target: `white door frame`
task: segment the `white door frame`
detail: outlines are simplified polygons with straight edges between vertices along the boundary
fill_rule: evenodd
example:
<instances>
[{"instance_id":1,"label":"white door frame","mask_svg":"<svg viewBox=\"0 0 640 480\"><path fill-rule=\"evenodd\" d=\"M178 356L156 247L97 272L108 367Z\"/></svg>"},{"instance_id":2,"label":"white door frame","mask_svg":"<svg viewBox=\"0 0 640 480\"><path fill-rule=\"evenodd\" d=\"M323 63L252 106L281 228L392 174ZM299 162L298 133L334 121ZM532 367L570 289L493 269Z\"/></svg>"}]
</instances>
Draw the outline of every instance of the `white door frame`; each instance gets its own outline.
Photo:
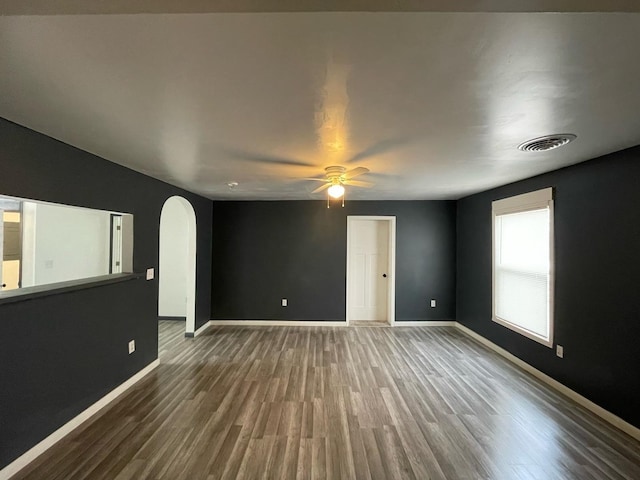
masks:
<instances>
[{"instance_id":1,"label":"white door frame","mask_svg":"<svg viewBox=\"0 0 640 480\"><path fill-rule=\"evenodd\" d=\"M185 336L193 337L195 334L195 308L196 286L196 267L197 245L197 225L195 212L190 202L186 199L180 196L172 196L166 200L163 206L163 210L168 202L177 202L183 207L188 225L187 274L186 327ZM158 294L160 294L159 289L159 280L158 283ZM161 214L160 223L162 222L162 212ZM160 260L158 257L158 265L160 265Z\"/></svg>"},{"instance_id":2,"label":"white door frame","mask_svg":"<svg viewBox=\"0 0 640 480\"><path fill-rule=\"evenodd\" d=\"M0 208L0 291L4 290L1 286L2 284L3 276L4 248L4 210Z\"/></svg>"},{"instance_id":3,"label":"white door frame","mask_svg":"<svg viewBox=\"0 0 640 480\"><path fill-rule=\"evenodd\" d=\"M346 325L350 324L349 308L350 294L349 288L350 282L351 241L353 224L359 221L387 221L389 234L388 243L388 259L389 261L387 277L389 282L388 288L387 311L387 318L390 326L395 326L395 289L396 283L395 279L396 251L396 216L377 216L355 215L349 215L347 218L347 239L346 294Z\"/></svg>"}]
</instances>

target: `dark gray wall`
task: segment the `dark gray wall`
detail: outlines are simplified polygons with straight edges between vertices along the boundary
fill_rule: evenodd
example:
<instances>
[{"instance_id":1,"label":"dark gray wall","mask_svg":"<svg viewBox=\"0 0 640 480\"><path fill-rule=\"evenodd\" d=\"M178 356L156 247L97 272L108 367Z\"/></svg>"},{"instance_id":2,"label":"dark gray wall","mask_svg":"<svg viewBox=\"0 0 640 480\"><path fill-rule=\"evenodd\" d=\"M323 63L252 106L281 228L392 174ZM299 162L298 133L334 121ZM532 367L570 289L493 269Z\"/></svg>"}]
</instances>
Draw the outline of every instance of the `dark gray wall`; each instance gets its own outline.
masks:
<instances>
[{"instance_id":1,"label":"dark gray wall","mask_svg":"<svg viewBox=\"0 0 640 480\"><path fill-rule=\"evenodd\" d=\"M124 381L157 358L157 275L154 281L134 280L0 306L0 469ZM0 118L0 193L9 195L134 214L134 270L139 273L150 267L158 268L158 240L160 212L164 201L172 195L182 195L191 202L196 212L198 228L198 270L197 275L196 328L210 319L212 202L92 155ZM136 352L128 356L127 341L136 339Z\"/></svg>"},{"instance_id":2,"label":"dark gray wall","mask_svg":"<svg viewBox=\"0 0 640 480\"><path fill-rule=\"evenodd\" d=\"M455 318L455 202L437 201L348 201L343 209L338 204L328 209L324 201L252 202L214 202L212 313L214 319L271 319L345 321L347 215L393 215L397 216L396 297L396 320L446 320ZM289 299L289 307L280 307L281 298ZM429 308L430 298L437 299L437 308Z\"/></svg>"},{"instance_id":3,"label":"dark gray wall","mask_svg":"<svg viewBox=\"0 0 640 480\"><path fill-rule=\"evenodd\" d=\"M638 345L640 332L640 148L634 148L462 199L458 202L457 281L457 317L458 321L584 396L636 426L640 428L640 349ZM555 244L556 266L555 305L555 342L564 346L564 359L556 358L554 350L523 337L491 321L491 201L545 187L555 187Z\"/></svg>"}]
</instances>

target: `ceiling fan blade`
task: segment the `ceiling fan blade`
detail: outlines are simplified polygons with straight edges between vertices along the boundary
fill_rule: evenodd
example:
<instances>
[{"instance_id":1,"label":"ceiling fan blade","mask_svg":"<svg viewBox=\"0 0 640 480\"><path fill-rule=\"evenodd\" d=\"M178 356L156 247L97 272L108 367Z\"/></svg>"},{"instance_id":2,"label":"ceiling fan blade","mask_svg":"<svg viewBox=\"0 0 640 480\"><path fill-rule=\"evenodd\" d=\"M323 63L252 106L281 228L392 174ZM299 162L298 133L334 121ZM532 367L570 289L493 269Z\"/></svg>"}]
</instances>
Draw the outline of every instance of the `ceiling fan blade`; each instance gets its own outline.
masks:
<instances>
[{"instance_id":1,"label":"ceiling fan blade","mask_svg":"<svg viewBox=\"0 0 640 480\"><path fill-rule=\"evenodd\" d=\"M342 183L345 185L359 187L370 188L374 186L376 184L369 182L353 180L347 180Z\"/></svg>"},{"instance_id":2,"label":"ceiling fan blade","mask_svg":"<svg viewBox=\"0 0 640 480\"><path fill-rule=\"evenodd\" d=\"M407 137L400 137L398 138L391 138L383 140L369 147L350 158L346 163L352 163L371 157L384 154L403 146L411 141L411 138Z\"/></svg>"},{"instance_id":3,"label":"ceiling fan blade","mask_svg":"<svg viewBox=\"0 0 640 480\"><path fill-rule=\"evenodd\" d=\"M313 193L317 193L327 189L332 185L329 183L324 183L326 184L322 185L311 192L313 195Z\"/></svg>"},{"instance_id":4,"label":"ceiling fan blade","mask_svg":"<svg viewBox=\"0 0 640 480\"><path fill-rule=\"evenodd\" d=\"M302 178L298 178L296 179L302 180L315 181L326 182L327 180L327 178L325 177L321 178L309 177L304 177Z\"/></svg>"},{"instance_id":5,"label":"ceiling fan blade","mask_svg":"<svg viewBox=\"0 0 640 480\"><path fill-rule=\"evenodd\" d=\"M355 177L369 172L369 169L368 169L364 167L358 167L344 173L343 176L344 179L348 180Z\"/></svg>"},{"instance_id":6,"label":"ceiling fan blade","mask_svg":"<svg viewBox=\"0 0 640 480\"><path fill-rule=\"evenodd\" d=\"M236 160L268 164L273 164L293 166L313 166L315 164L304 161L258 153L239 149L225 148L220 148L221 151L227 156Z\"/></svg>"}]
</instances>

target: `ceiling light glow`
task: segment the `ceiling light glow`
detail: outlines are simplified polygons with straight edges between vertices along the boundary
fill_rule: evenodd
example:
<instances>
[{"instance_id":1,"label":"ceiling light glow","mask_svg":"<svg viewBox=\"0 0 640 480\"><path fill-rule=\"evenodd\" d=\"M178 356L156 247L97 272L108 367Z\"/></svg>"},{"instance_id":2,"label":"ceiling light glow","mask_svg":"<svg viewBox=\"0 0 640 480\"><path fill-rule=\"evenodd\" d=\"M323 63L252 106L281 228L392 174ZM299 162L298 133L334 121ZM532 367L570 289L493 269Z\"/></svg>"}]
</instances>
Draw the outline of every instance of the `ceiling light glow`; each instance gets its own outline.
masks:
<instances>
[{"instance_id":1,"label":"ceiling light glow","mask_svg":"<svg viewBox=\"0 0 640 480\"><path fill-rule=\"evenodd\" d=\"M339 184L336 184L331 186L328 190L328 194L333 198L341 198L344 194L345 190L343 186Z\"/></svg>"}]
</instances>

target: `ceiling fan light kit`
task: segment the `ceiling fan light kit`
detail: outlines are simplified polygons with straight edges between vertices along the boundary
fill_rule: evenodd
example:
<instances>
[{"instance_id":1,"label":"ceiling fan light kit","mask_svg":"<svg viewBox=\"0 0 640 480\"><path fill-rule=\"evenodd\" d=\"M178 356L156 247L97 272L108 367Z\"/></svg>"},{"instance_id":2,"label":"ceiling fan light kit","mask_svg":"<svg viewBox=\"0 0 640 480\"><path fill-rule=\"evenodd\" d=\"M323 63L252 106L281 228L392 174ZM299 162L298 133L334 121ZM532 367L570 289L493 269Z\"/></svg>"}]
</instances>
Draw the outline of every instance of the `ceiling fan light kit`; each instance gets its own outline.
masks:
<instances>
[{"instance_id":1,"label":"ceiling fan light kit","mask_svg":"<svg viewBox=\"0 0 640 480\"><path fill-rule=\"evenodd\" d=\"M340 184L333 184L335 185L331 185L328 189L328 193L331 197L336 199L340 198L344 195L345 191L345 188Z\"/></svg>"},{"instance_id":2,"label":"ceiling fan light kit","mask_svg":"<svg viewBox=\"0 0 640 480\"><path fill-rule=\"evenodd\" d=\"M345 196L343 194L341 197L337 197L335 198L336 200L341 199L341 206L344 207ZM328 195L327 198L327 208L330 208L331 195Z\"/></svg>"},{"instance_id":3,"label":"ceiling fan light kit","mask_svg":"<svg viewBox=\"0 0 640 480\"><path fill-rule=\"evenodd\" d=\"M345 185L349 186L370 188L374 184L369 182L355 181L351 180L355 177L369 172L369 169L362 167L358 167L351 170L347 171L345 167L339 166L330 166L325 168L325 175L324 184L314 190L312 194L326 190L328 191L327 202L327 207L330 208L330 198L342 199L342 205L344 208ZM309 179L313 181L318 179Z\"/></svg>"}]
</instances>

